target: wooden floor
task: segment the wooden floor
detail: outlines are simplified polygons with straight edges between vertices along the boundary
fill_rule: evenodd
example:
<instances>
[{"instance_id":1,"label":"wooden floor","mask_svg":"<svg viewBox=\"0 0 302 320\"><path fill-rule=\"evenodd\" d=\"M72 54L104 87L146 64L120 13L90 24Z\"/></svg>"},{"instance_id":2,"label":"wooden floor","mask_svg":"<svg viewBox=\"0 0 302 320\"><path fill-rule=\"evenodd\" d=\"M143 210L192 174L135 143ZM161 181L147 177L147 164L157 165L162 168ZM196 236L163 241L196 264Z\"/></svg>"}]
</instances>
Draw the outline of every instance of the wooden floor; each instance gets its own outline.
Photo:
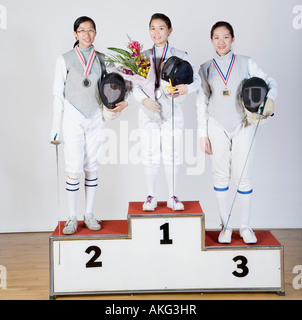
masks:
<instances>
[{"instance_id":1,"label":"wooden floor","mask_svg":"<svg viewBox=\"0 0 302 320\"><path fill-rule=\"evenodd\" d=\"M5 266L7 271L7 289L0 289L0 300L49 300L49 239L50 233L20 233L18 234L0 234L0 265ZM221 299L236 300L254 299L259 300L302 300L302 289L298 290L294 289L292 284L293 280L297 275L293 273L293 267L297 265L302 265L302 229L280 229L271 231L284 247L285 261L285 296L280 296L275 293L206 293L202 294L198 293L182 294L146 294L124 295L100 295L57 297L58 300L68 299L129 300L200 300L217 300Z\"/></svg>"}]
</instances>

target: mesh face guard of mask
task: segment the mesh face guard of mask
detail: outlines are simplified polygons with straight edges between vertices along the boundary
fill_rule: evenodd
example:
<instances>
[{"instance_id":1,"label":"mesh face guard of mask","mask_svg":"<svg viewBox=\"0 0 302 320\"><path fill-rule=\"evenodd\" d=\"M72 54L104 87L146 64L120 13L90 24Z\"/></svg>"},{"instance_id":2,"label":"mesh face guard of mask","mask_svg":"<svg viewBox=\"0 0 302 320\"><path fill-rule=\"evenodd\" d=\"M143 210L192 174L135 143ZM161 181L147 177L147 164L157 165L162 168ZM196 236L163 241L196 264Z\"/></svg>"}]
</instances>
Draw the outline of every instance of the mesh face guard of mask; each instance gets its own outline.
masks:
<instances>
[{"instance_id":1,"label":"mesh face guard of mask","mask_svg":"<svg viewBox=\"0 0 302 320\"><path fill-rule=\"evenodd\" d=\"M245 108L249 111L253 113L254 113L258 112L259 108L263 102L264 102L266 97L269 90L269 89L266 83L263 79L256 77L252 77L252 78L244 80L243 84L242 85L242 102Z\"/></svg>"},{"instance_id":2,"label":"mesh face guard of mask","mask_svg":"<svg viewBox=\"0 0 302 320\"><path fill-rule=\"evenodd\" d=\"M116 106L116 104L124 100L126 92L126 85L124 80L123 77L116 73L108 73L110 74L106 74L100 82L99 89L100 96L103 103L108 109L114 109Z\"/></svg>"}]
</instances>

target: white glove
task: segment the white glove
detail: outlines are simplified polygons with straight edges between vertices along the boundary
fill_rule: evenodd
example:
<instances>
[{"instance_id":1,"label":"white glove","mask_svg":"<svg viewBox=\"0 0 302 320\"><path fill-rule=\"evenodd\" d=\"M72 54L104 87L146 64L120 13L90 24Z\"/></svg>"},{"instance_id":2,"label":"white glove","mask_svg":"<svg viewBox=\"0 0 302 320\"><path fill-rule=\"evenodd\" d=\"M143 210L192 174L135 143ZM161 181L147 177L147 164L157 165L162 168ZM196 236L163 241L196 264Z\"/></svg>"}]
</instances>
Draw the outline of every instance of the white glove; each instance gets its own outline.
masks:
<instances>
[{"instance_id":1,"label":"white glove","mask_svg":"<svg viewBox=\"0 0 302 320\"><path fill-rule=\"evenodd\" d=\"M274 113L274 102L271 98L267 98L265 106L264 105L263 115L269 117L267 116L272 116ZM261 105L260 107L262 107Z\"/></svg>"},{"instance_id":2,"label":"white glove","mask_svg":"<svg viewBox=\"0 0 302 320\"><path fill-rule=\"evenodd\" d=\"M158 103L149 98L146 98L142 100L142 103L145 108L154 113L159 113L161 107L160 106Z\"/></svg>"},{"instance_id":3,"label":"white glove","mask_svg":"<svg viewBox=\"0 0 302 320\"><path fill-rule=\"evenodd\" d=\"M62 113L60 112L55 112L53 115L52 130L51 128L50 137L50 141L59 141L61 137L60 138L61 125L62 117Z\"/></svg>"},{"instance_id":4,"label":"white glove","mask_svg":"<svg viewBox=\"0 0 302 320\"><path fill-rule=\"evenodd\" d=\"M106 107L103 104L102 108L103 106L103 116L106 122L107 121L114 120L116 118L120 115L120 112L115 112L111 111Z\"/></svg>"},{"instance_id":5,"label":"white glove","mask_svg":"<svg viewBox=\"0 0 302 320\"><path fill-rule=\"evenodd\" d=\"M267 122L269 120L269 116L272 116L274 113L274 101L270 98L268 98L264 107L263 113L264 114L260 115L260 110L263 106L263 104L261 104L257 113L252 113L245 109L246 117L247 122L252 125L257 125L259 123L259 124L263 124ZM260 121L259 121L259 117L260 117Z\"/></svg>"}]
</instances>

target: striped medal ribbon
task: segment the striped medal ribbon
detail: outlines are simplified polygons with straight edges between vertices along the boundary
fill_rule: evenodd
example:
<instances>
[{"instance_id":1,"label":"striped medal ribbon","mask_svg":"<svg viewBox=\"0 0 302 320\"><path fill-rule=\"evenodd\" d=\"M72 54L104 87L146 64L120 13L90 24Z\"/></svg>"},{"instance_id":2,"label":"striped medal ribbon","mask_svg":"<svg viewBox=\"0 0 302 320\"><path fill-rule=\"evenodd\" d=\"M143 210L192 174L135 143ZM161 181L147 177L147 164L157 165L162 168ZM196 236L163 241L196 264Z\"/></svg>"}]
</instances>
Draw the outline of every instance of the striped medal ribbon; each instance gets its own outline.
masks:
<instances>
[{"instance_id":1,"label":"striped medal ribbon","mask_svg":"<svg viewBox=\"0 0 302 320\"><path fill-rule=\"evenodd\" d=\"M216 69L224 83L226 87L222 92L222 95L225 97L227 97L231 95L231 91L228 89L227 88L227 84L231 73L234 65L235 60L235 56L233 53L232 58L226 75L224 75L215 59L213 59L213 63Z\"/></svg>"},{"instance_id":2,"label":"striped medal ribbon","mask_svg":"<svg viewBox=\"0 0 302 320\"><path fill-rule=\"evenodd\" d=\"M156 74L156 81L155 85L156 91L156 99L159 99L161 96L161 91L159 90L160 82L160 71L162 62L165 60L168 50L169 46L169 42L167 41L163 50L163 52L157 69L156 64L156 54L155 45L153 46L152 55L153 60Z\"/></svg>"},{"instance_id":3,"label":"striped medal ribbon","mask_svg":"<svg viewBox=\"0 0 302 320\"><path fill-rule=\"evenodd\" d=\"M82 64L84 71L83 76L84 74L85 78L82 83L84 87L90 87L91 83L91 82L88 78L88 76L92 67L93 62L95 57L95 49L93 48L89 57L86 65L85 60L83 56L78 47L77 45L75 48L75 49L80 62Z\"/></svg>"}]
</instances>

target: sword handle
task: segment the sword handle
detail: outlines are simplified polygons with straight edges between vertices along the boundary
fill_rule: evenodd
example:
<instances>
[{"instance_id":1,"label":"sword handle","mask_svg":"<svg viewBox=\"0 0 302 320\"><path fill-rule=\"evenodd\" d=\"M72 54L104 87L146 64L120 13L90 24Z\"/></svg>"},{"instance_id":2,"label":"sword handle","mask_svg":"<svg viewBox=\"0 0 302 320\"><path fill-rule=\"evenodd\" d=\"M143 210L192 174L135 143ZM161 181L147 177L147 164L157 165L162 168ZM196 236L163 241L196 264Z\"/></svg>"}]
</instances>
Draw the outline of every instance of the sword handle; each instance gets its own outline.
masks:
<instances>
[{"instance_id":1,"label":"sword handle","mask_svg":"<svg viewBox=\"0 0 302 320\"><path fill-rule=\"evenodd\" d=\"M57 145L61 144L61 141L59 140L57 140L58 133L57 132L54 138L55 139L51 141L51 144Z\"/></svg>"},{"instance_id":2,"label":"sword handle","mask_svg":"<svg viewBox=\"0 0 302 320\"><path fill-rule=\"evenodd\" d=\"M57 140L54 140L50 142L51 144L56 145L56 146L61 144L61 141Z\"/></svg>"},{"instance_id":3,"label":"sword handle","mask_svg":"<svg viewBox=\"0 0 302 320\"><path fill-rule=\"evenodd\" d=\"M260 115L263 115L263 113L267 99L267 97L265 97L263 104L263 106L259 108L260 112Z\"/></svg>"}]
</instances>

